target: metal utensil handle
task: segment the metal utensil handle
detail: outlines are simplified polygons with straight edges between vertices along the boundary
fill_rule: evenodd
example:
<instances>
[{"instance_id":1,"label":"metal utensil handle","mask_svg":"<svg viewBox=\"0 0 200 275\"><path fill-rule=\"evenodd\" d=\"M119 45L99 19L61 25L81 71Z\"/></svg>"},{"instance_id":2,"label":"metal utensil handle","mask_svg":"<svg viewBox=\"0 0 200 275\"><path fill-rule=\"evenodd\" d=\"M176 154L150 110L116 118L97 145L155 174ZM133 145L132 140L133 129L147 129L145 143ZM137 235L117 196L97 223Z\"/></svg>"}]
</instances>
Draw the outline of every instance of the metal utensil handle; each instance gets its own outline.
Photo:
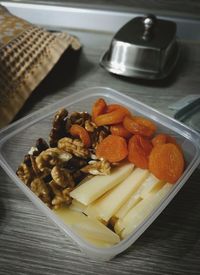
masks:
<instances>
[{"instance_id":1,"label":"metal utensil handle","mask_svg":"<svg viewBox=\"0 0 200 275\"><path fill-rule=\"evenodd\" d=\"M143 20L144 28L144 32L142 38L143 40L148 41L152 39L153 35L153 31L152 31L156 21L156 17L153 15L147 15Z\"/></svg>"}]
</instances>

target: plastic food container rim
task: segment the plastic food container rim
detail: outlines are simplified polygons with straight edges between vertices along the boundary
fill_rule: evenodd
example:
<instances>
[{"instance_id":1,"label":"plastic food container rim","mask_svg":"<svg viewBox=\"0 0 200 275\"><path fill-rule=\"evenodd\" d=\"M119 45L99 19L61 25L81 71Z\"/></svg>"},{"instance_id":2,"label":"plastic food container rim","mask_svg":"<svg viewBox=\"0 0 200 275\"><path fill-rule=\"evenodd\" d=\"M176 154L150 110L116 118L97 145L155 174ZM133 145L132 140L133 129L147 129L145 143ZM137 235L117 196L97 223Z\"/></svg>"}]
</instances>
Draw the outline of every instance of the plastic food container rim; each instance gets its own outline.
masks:
<instances>
[{"instance_id":1,"label":"plastic food container rim","mask_svg":"<svg viewBox=\"0 0 200 275\"><path fill-rule=\"evenodd\" d=\"M0 146L8 139L14 135L18 133L24 129L29 127L39 121L44 119L50 115L55 113L58 108L70 106L81 101L91 97L92 96L104 96L112 99L112 96L117 96L120 98L116 98L116 101L123 100L121 103L132 109L131 102L152 112L151 117L154 121L159 122L159 118L154 115L156 114L162 118L166 122L166 127L171 129L188 139L196 146L197 151L200 151L200 134L196 131L192 129L188 126L180 122L175 119L164 114L144 103L140 101L113 89L108 87L98 86L94 86L96 87L91 87L67 96L57 101L29 114L7 126L1 129L0 130ZM173 122L173 127L169 122Z\"/></svg>"},{"instance_id":2,"label":"plastic food container rim","mask_svg":"<svg viewBox=\"0 0 200 275\"><path fill-rule=\"evenodd\" d=\"M0 152L0 164L7 173L20 189L24 191L31 201L47 216L74 241L82 248L82 250L86 249L92 252L104 255L116 255L127 249L145 230L152 222L163 210L182 187L200 162L200 135L195 131L191 129L187 126L170 117L161 113L155 109L139 101L108 87L91 87L67 96L60 100L28 115L22 118L8 126L0 130L0 149L7 140L21 131L29 127L39 121L55 113L56 110L64 106L67 107L91 97L99 96L113 99L115 95L116 100L128 107L132 108L131 103L137 104L139 107L143 107L152 113L151 114L150 118L158 122L159 120L157 116L161 117L167 125L166 127L171 129L188 139L192 142L196 149L196 154L184 173L177 183L174 186L172 190L167 197L162 200L159 208L158 208L140 224L136 231L127 238L121 241L117 244L108 248L99 248L91 245L77 234L68 226L61 221L33 192L29 190L29 188L22 183ZM174 123L173 127L169 122Z\"/></svg>"}]
</instances>

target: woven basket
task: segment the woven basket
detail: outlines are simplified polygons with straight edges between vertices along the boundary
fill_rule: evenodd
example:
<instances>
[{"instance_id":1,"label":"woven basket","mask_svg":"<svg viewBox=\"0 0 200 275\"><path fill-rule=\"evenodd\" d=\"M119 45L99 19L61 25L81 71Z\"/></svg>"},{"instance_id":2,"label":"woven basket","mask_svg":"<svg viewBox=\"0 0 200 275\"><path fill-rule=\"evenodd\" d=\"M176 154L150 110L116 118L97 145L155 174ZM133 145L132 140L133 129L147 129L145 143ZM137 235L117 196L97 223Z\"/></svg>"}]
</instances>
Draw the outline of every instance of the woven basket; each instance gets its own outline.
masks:
<instances>
[{"instance_id":1,"label":"woven basket","mask_svg":"<svg viewBox=\"0 0 200 275\"><path fill-rule=\"evenodd\" d=\"M80 44L78 40L66 33L51 33L43 29L33 25L9 13L4 7L0 6L0 127L2 127L9 123L14 117L15 115L23 105L31 93L38 85L53 67L66 49L70 48L74 50L80 50Z\"/></svg>"}]
</instances>

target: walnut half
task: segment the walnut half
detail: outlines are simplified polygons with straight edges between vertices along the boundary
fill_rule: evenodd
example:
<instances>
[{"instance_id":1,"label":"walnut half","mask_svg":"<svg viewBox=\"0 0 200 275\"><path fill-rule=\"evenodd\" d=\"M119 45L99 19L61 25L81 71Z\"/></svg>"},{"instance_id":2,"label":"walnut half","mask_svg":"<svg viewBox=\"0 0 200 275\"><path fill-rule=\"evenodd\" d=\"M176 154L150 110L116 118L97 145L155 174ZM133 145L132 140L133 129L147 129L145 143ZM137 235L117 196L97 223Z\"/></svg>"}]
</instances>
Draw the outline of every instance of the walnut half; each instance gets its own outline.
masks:
<instances>
[{"instance_id":1,"label":"walnut half","mask_svg":"<svg viewBox=\"0 0 200 275\"><path fill-rule=\"evenodd\" d=\"M78 157L87 158L88 158L89 154L89 153L88 149L84 147L84 145L81 140L77 139L67 138L69 137L64 137L58 141L58 148L67 152Z\"/></svg>"},{"instance_id":2,"label":"walnut half","mask_svg":"<svg viewBox=\"0 0 200 275\"><path fill-rule=\"evenodd\" d=\"M41 152L39 156L37 156L35 160L38 168L41 172L48 172L50 173L52 168L56 165L61 165L66 162L73 157L72 156L70 153L64 151L57 148L50 148L46 150L42 152Z\"/></svg>"},{"instance_id":3,"label":"walnut half","mask_svg":"<svg viewBox=\"0 0 200 275\"><path fill-rule=\"evenodd\" d=\"M70 196L70 192L74 189L70 187L68 187L64 189L63 190L60 186L59 187L53 179L49 184L55 196L54 197L51 202L54 209L58 209L59 208L63 205L70 205L72 201L72 198Z\"/></svg>"},{"instance_id":4,"label":"walnut half","mask_svg":"<svg viewBox=\"0 0 200 275\"><path fill-rule=\"evenodd\" d=\"M88 173L94 175L106 175L110 174L111 166L109 162L105 160L93 160L89 162L85 167L81 168L81 171L85 173Z\"/></svg>"},{"instance_id":5,"label":"walnut half","mask_svg":"<svg viewBox=\"0 0 200 275\"><path fill-rule=\"evenodd\" d=\"M40 178L35 178L31 183L30 188L41 200L49 206L51 205L51 197L50 188L48 188L48 185Z\"/></svg>"},{"instance_id":6,"label":"walnut half","mask_svg":"<svg viewBox=\"0 0 200 275\"><path fill-rule=\"evenodd\" d=\"M66 119L67 121L68 111L66 109L62 108L55 114L53 121L53 126L50 132L49 137L49 143L51 147L56 147L57 145L58 140L62 137L66 135L65 125Z\"/></svg>"},{"instance_id":7,"label":"walnut half","mask_svg":"<svg viewBox=\"0 0 200 275\"><path fill-rule=\"evenodd\" d=\"M73 178L73 177L70 173L69 171L64 168L61 168L57 166L54 166L51 172L51 175L54 181L60 186L64 188L68 187L72 187L72 189L75 185Z\"/></svg>"},{"instance_id":8,"label":"walnut half","mask_svg":"<svg viewBox=\"0 0 200 275\"><path fill-rule=\"evenodd\" d=\"M21 164L17 170L16 173L19 178L28 186L30 185L35 176L34 172L31 166L29 166L25 163L21 163Z\"/></svg>"}]
</instances>

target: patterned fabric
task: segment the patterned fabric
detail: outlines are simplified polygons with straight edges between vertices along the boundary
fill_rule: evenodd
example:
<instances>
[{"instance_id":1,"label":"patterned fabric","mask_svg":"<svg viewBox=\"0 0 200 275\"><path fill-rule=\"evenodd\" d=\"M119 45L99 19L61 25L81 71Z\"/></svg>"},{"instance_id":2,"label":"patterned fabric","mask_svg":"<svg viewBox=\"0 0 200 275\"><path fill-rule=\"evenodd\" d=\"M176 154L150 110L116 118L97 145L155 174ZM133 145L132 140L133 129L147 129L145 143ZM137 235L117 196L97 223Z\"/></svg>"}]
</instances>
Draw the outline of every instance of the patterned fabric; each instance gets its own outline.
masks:
<instances>
[{"instance_id":1,"label":"patterned fabric","mask_svg":"<svg viewBox=\"0 0 200 275\"><path fill-rule=\"evenodd\" d=\"M78 40L67 33L57 33L57 34L49 32L44 29L31 24L26 21L15 16L9 13L7 9L0 5L0 128L9 123L14 117L23 105L32 92L44 78L57 62L65 50L69 48L72 50L80 50L80 44Z\"/></svg>"},{"instance_id":2,"label":"patterned fabric","mask_svg":"<svg viewBox=\"0 0 200 275\"><path fill-rule=\"evenodd\" d=\"M26 22L26 21L16 17L10 14L6 9L1 6L0 7L0 47L1 47L9 43L11 40L19 35L25 30L29 27L30 27L30 23Z\"/></svg>"}]
</instances>

